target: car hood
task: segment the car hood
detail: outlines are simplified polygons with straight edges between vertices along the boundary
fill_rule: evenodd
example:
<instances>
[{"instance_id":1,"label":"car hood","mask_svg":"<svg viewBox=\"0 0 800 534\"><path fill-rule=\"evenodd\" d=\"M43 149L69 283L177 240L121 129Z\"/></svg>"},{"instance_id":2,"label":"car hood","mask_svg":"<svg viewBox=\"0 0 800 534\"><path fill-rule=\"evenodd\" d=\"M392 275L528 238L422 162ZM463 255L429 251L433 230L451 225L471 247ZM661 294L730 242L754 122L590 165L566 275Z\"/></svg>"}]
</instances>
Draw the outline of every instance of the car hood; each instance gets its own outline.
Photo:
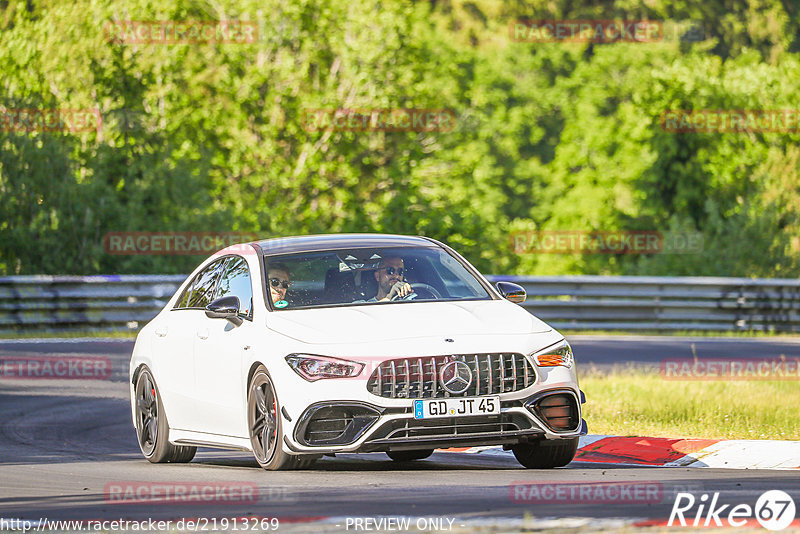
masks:
<instances>
[{"instance_id":1,"label":"car hood","mask_svg":"<svg viewBox=\"0 0 800 534\"><path fill-rule=\"evenodd\" d=\"M299 341L312 344L364 343L435 336L478 335L526 335L551 331L552 328L519 306L504 300L478 301L408 303L377 304L302 310L289 310L270 313L266 322L269 328Z\"/></svg>"}]
</instances>

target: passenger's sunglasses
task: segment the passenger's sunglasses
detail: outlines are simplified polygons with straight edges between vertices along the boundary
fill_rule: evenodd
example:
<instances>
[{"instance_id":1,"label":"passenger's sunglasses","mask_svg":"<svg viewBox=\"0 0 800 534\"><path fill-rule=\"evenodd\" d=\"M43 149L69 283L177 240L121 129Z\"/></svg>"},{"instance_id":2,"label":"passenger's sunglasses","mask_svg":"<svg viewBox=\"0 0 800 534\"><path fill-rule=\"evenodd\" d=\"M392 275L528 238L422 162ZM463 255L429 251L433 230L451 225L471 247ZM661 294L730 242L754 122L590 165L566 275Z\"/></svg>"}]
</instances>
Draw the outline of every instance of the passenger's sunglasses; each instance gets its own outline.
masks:
<instances>
[{"instance_id":1,"label":"passenger's sunglasses","mask_svg":"<svg viewBox=\"0 0 800 534\"><path fill-rule=\"evenodd\" d=\"M387 267L383 268L389 276L394 275L396 271L399 276L403 276L405 272L405 268L398 268L396 269L392 267Z\"/></svg>"},{"instance_id":2,"label":"passenger's sunglasses","mask_svg":"<svg viewBox=\"0 0 800 534\"><path fill-rule=\"evenodd\" d=\"M269 281L272 287L277 288L280 286L284 289L288 289L290 286L291 284L292 283L286 280L281 280L277 278L270 278Z\"/></svg>"}]
</instances>

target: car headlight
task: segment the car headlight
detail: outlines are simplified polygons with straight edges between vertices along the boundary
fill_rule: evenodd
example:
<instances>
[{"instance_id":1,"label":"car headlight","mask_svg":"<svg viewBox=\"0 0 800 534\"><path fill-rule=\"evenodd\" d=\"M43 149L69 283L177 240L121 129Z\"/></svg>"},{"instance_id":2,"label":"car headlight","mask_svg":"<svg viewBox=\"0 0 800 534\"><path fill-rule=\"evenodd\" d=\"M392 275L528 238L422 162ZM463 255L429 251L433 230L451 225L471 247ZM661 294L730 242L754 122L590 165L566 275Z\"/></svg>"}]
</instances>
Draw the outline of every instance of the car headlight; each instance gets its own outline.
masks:
<instances>
[{"instance_id":1,"label":"car headlight","mask_svg":"<svg viewBox=\"0 0 800 534\"><path fill-rule=\"evenodd\" d=\"M303 354L290 354L285 358L290 367L298 374L305 379L309 381L315 381L320 379L333 378L341 378L354 377L360 374L364 367L363 363L329 357Z\"/></svg>"},{"instance_id":2,"label":"car headlight","mask_svg":"<svg viewBox=\"0 0 800 534\"><path fill-rule=\"evenodd\" d=\"M541 351L532 354L539 366L543 367L558 366L571 367L575 361L571 347L568 342L565 340L559 343Z\"/></svg>"}]
</instances>

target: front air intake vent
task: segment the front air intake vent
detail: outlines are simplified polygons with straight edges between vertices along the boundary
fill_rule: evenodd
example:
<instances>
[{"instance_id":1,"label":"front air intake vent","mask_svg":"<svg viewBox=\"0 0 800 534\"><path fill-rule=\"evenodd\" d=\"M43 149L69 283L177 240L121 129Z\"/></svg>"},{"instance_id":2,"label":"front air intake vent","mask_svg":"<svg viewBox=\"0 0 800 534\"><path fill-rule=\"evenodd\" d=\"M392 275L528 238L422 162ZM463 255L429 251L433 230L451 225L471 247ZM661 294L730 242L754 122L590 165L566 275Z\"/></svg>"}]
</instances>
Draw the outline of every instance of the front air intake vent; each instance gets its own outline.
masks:
<instances>
[{"instance_id":1,"label":"front air intake vent","mask_svg":"<svg viewBox=\"0 0 800 534\"><path fill-rule=\"evenodd\" d=\"M580 423L579 413L576 399L573 394L565 392L558 392L543 396L528 405L528 408L535 414L552 430L558 432L574 431L579 427Z\"/></svg>"},{"instance_id":2,"label":"front air intake vent","mask_svg":"<svg viewBox=\"0 0 800 534\"><path fill-rule=\"evenodd\" d=\"M354 442L373 424L379 419L379 412L371 407L359 404L349 404L321 403L310 408L302 415L295 434L301 444L312 446L337 445L346 445Z\"/></svg>"}]
</instances>

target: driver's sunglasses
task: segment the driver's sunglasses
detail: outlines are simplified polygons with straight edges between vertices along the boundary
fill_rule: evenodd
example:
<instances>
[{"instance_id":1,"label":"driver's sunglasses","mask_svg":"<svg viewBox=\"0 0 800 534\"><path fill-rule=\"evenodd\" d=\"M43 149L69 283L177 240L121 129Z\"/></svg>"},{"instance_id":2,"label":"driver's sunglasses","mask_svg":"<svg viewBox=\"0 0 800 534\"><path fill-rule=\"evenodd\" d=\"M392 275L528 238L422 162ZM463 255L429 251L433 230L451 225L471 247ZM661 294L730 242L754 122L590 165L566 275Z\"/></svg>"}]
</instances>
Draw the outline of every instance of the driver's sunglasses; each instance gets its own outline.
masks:
<instances>
[{"instance_id":1,"label":"driver's sunglasses","mask_svg":"<svg viewBox=\"0 0 800 534\"><path fill-rule=\"evenodd\" d=\"M387 275L391 276L395 274L395 271L399 276L403 276L405 272L405 268L403 268L384 267L385 271L386 271Z\"/></svg>"},{"instance_id":2,"label":"driver's sunglasses","mask_svg":"<svg viewBox=\"0 0 800 534\"><path fill-rule=\"evenodd\" d=\"M286 280L281 280L277 278L270 278L269 281L272 287L277 288L280 286L284 289L288 289L290 286L291 284L292 283Z\"/></svg>"}]
</instances>

